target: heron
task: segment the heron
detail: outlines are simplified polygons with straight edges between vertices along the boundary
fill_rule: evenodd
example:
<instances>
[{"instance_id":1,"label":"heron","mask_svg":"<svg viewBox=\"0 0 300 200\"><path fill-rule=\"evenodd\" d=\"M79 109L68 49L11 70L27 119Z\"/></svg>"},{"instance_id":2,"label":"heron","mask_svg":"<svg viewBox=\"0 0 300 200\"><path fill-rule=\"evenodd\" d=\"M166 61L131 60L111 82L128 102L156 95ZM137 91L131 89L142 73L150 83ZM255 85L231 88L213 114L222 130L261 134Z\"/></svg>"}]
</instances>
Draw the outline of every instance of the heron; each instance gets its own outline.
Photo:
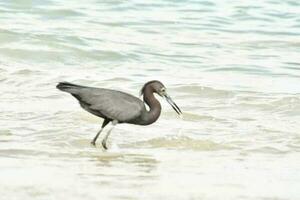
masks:
<instances>
[{"instance_id":1,"label":"heron","mask_svg":"<svg viewBox=\"0 0 300 200\"><path fill-rule=\"evenodd\" d=\"M107 149L107 140L113 128L120 123L125 123L139 125L148 125L154 123L159 117L161 113L161 106L158 100L154 97L154 92L160 96L165 98L167 102L171 105L178 115L182 116L182 112L180 109L167 93L166 87L158 80L153 80L144 84L139 94L143 97L143 101L140 99L130 94L115 90L109 89L84 86L66 82L59 82L56 87L60 90L69 93L76 98L83 109L99 117L104 119L101 128L97 133L91 142L92 145L96 145L96 141L105 126L111 122L112 126L102 140L102 145L104 149ZM145 104L148 104L149 109L146 108Z\"/></svg>"}]
</instances>

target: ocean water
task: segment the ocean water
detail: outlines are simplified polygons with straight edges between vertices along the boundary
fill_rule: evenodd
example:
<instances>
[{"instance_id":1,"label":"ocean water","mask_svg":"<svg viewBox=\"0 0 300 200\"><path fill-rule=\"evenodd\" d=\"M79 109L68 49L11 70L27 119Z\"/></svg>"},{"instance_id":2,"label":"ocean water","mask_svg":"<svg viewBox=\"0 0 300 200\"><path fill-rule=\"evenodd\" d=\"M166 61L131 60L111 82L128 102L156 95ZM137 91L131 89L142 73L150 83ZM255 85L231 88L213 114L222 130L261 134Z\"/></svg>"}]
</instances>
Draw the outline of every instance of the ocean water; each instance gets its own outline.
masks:
<instances>
[{"instance_id":1,"label":"ocean water","mask_svg":"<svg viewBox=\"0 0 300 200\"><path fill-rule=\"evenodd\" d=\"M296 0L229 1L223 0L192 1L184 0L151 1L137 0L89 0L85 1L49 0L1 0L0 8L0 199L10 200L55 199L113 199L142 199L215 200L234 199L291 200L300 199L300 2ZM56 89L57 81L68 81L85 85L121 90L137 96L144 83L154 79L162 81L184 114L183 120L179 118L169 105L161 99L163 111L158 121L151 126L117 125L109 139L109 148L106 152L98 144L95 148L89 143L100 128L102 120L82 110L73 97Z\"/></svg>"}]
</instances>

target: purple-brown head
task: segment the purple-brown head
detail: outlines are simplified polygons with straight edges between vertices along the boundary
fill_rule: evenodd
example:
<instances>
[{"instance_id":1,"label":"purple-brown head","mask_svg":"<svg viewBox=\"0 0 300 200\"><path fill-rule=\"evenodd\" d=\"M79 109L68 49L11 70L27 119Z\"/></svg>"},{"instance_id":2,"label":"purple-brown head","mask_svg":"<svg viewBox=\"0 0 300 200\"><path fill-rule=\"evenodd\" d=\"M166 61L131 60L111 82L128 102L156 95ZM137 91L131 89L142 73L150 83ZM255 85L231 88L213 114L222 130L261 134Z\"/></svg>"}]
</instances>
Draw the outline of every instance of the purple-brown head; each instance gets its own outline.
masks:
<instances>
[{"instance_id":1,"label":"purple-brown head","mask_svg":"<svg viewBox=\"0 0 300 200\"><path fill-rule=\"evenodd\" d=\"M182 114L181 110L180 109L167 93L166 88L161 82L157 80L152 80L154 81L150 81L144 84L143 88L142 88L140 93L142 96L145 92L146 88L150 88L154 94L155 93L156 93L162 97L164 97L166 100L172 107L176 112L177 114L181 116Z\"/></svg>"}]
</instances>

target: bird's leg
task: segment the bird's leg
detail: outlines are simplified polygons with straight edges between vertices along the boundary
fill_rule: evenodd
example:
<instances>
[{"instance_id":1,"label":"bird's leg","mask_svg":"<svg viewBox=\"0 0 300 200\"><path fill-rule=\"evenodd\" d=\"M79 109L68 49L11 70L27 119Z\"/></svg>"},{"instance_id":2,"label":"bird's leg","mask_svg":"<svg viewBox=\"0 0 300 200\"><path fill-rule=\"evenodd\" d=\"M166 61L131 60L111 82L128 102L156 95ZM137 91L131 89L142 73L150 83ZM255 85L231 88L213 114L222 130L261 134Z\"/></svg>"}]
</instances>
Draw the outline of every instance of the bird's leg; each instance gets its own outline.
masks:
<instances>
[{"instance_id":1,"label":"bird's leg","mask_svg":"<svg viewBox=\"0 0 300 200\"><path fill-rule=\"evenodd\" d=\"M104 149L107 149L107 147L106 143L109 136L112 130L118 122L117 120L113 120L112 122L112 126L113 125L107 133L103 140L102 141L102 145Z\"/></svg>"},{"instance_id":2,"label":"bird's leg","mask_svg":"<svg viewBox=\"0 0 300 200\"><path fill-rule=\"evenodd\" d=\"M91 144L95 146L96 142L97 139L101 132L102 132L103 128L101 128L91 142Z\"/></svg>"},{"instance_id":3,"label":"bird's leg","mask_svg":"<svg viewBox=\"0 0 300 200\"><path fill-rule=\"evenodd\" d=\"M100 131L99 131L91 142L92 145L95 145L97 139L104 128L110 121L111 120L105 119L104 120L101 127Z\"/></svg>"}]
</instances>

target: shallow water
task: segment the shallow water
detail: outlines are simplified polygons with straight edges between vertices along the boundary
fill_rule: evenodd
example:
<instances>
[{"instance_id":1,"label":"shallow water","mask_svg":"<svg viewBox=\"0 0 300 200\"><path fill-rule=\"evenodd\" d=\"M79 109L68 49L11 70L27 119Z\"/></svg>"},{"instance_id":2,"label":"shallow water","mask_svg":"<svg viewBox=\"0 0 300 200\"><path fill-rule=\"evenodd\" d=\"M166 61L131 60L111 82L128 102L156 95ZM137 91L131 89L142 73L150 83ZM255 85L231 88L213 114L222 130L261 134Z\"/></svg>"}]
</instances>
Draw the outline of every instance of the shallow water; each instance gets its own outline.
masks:
<instances>
[{"instance_id":1,"label":"shallow water","mask_svg":"<svg viewBox=\"0 0 300 200\"><path fill-rule=\"evenodd\" d=\"M13 0L0 2L0 168L0 199L200 199L300 199L300 86L300 4L297 0L248 1L112 1L87 0L84 4L80 1L52 0ZM83 111L73 97L57 90L55 86L58 81L68 81L87 85L117 89L137 95L144 82L154 79L161 80L167 87L170 94L184 112L184 118L180 119L168 104L162 101L163 113L159 120L151 126L118 125L109 139L109 151L103 151L99 144L96 148L88 144L101 126L101 120Z\"/></svg>"}]
</instances>

